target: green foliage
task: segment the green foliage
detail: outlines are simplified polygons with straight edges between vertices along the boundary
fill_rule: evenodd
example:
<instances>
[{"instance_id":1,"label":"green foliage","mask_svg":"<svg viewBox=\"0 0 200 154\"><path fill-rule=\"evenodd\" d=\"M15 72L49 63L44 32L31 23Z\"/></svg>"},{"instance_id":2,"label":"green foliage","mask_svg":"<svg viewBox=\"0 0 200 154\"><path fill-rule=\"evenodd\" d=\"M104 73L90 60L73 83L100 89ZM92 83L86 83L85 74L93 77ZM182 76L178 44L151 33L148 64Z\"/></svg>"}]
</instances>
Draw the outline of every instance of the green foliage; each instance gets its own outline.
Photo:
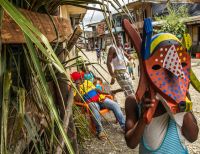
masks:
<instances>
[{"instance_id":1,"label":"green foliage","mask_svg":"<svg viewBox=\"0 0 200 154\"><path fill-rule=\"evenodd\" d=\"M168 3L167 8L169 14L164 16L159 17L155 17L156 21L163 21L163 23L159 30L155 30L156 33L166 32L171 33L175 35L180 39L186 31L187 29L185 24L184 23L184 19L188 17L188 10L186 6L182 6L178 7L177 8L169 4Z\"/></svg>"},{"instance_id":2,"label":"green foliage","mask_svg":"<svg viewBox=\"0 0 200 154\"><path fill-rule=\"evenodd\" d=\"M90 127L90 125L88 119L89 118L91 117L86 117L82 112L81 114L81 110L75 105L73 105L73 115L75 126L77 130L78 142L81 143L88 139L90 139L92 134L91 133L88 128Z\"/></svg>"},{"instance_id":3,"label":"green foliage","mask_svg":"<svg viewBox=\"0 0 200 154\"><path fill-rule=\"evenodd\" d=\"M4 44L3 47L0 41L0 115L1 126L0 153L54 153L57 147L61 145L60 140L57 138L61 135L69 153L74 153L74 150L71 145L71 141L67 135L64 128L65 124L61 121L56 102L53 98L54 93L50 90L51 84L48 79L51 78L60 94L60 90L57 77L58 72L64 76L62 79L66 82L70 82L76 91L80 94L71 80L68 73L61 62L46 37L28 20L24 16L17 8L21 8L36 12L44 13L53 15L57 12L60 5L72 5L95 10L103 11L106 16L108 12L107 2L113 6L115 2L120 7L118 0L101 2L97 0L52 0L15 0L17 1L0 0L0 29L2 25L3 13L6 12L16 23L23 32L26 43L16 45ZM89 126L88 120L78 110L73 108L74 113L73 116L76 127L78 130L79 142L90 137ZM78 56L63 63L69 67L83 65L85 61ZM100 9L88 6L89 3L94 4L98 4L105 9ZM88 57L86 63L86 64L92 66L96 63L90 63ZM20 84L16 84L13 82L16 77ZM68 63L79 58L74 64ZM101 75L95 67L94 67L104 80L106 80L103 75ZM108 28L112 33L112 25ZM16 52L18 59L15 59ZM22 74L26 74L27 78ZM63 152L66 150L63 147ZM110 18L108 22L112 21ZM105 70L100 64L101 68ZM11 71L11 78L10 75L10 69ZM86 58L87 56L83 53ZM25 65L21 67L24 63Z\"/></svg>"}]
</instances>

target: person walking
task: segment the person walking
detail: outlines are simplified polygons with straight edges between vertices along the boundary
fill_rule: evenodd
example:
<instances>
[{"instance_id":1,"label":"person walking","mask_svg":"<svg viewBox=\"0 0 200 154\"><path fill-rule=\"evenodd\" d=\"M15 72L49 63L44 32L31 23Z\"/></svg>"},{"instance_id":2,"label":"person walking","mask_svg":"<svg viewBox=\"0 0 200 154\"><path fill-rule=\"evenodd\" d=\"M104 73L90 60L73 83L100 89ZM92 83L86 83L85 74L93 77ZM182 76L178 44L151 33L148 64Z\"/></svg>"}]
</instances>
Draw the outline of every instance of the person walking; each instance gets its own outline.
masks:
<instances>
[{"instance_id":1,"label":"person walking","mask_svg":"<svg viewBox=\"0 0 200 154\"><path fill-rule=\"evenodd\" d=\"M134 95L134 90L132 80L127 70L126 64L127 66L128 59L130 59L130 56L125 52L123 50L121 42L121 37L117 35L115 35L116 45L118 46L112 46L109 48L107 60L107 67L110 74L112 78L111 81L111 85L114 84L115 80L116 79L121 88L121 91L124 91L125 95L126 96L130 95ZM113 69L112 67L113 64ZM114 72L113 70L114 67Z\"/></svg>"},{"instance_id":2,"label":"person walking","mask_svg":"<svg viewBox=\"0 0 200 154\"><path fill-rule=\"evenodd\" d=\"M97 46L99 45L96 45L96 49L97 61L100 65L101 63L101 51L99 47Z\"/></svg>"},{"instance_id":3,"label":"person walking","mask_svg":"<svg viewBox=\"0 0 200 154\"><path fill-rule=\"evenodd\" d=\"M127 65L129 74L132 79L135 80L134 73L135 64L133 58L131 58L128 63Z\"/></svg>"}]
</instances>

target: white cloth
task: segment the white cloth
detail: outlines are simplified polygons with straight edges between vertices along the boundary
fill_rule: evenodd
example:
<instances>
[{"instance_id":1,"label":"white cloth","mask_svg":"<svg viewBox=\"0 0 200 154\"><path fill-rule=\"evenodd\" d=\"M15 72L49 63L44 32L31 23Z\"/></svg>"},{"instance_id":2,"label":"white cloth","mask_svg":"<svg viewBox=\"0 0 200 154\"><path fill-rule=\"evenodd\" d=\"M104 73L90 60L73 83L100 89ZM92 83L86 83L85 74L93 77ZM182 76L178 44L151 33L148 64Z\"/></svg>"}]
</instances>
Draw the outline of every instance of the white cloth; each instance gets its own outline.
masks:
<instances>
[{"instance_id":1,"label":"white cloth","mask_svg":"<svg viewBox=\"0 0 200 154\"><path fill-rule=\"evenodd\" d=\"M158 117L153 118L151 122L146 127L144 131L143 137L145 141L145 142L150 148L154 150L158 148L162 143L164 138L167 131L168 125L169 115L166 113ZM177 124L177 128L179 137L182 144L185 148L185 139L183 135L181 134L181 130L180 130L182 126L183 122L183 118L185 114L185 112L180 113L176 114L175 113L174 117Z\"/></svg>"},{"instance_id":2,"label":"white cloth","mask_svg":"<svg viewBox=\"0 0 200 154\"><path fill-rule=\"evenodd\" d=\"M124 56L122 52L123 52L123 49L118 47L112 46L115 48L117 56L116 57L112 59L112 63L114 68L114 70L119 70L126 69L126 65L128 61L128 59Z\"/></svg>"}]
</instances>

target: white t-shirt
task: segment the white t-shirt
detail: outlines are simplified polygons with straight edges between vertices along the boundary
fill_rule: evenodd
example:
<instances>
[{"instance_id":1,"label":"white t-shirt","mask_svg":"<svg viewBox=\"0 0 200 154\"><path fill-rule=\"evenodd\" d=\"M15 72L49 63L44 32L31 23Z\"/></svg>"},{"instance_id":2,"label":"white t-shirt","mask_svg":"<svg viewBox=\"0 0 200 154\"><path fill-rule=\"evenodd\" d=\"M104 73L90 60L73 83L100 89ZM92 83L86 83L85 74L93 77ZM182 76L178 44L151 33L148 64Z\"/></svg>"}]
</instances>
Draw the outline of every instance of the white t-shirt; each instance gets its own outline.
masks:
<instances>
[{"instance_id":1,"label":"white t-shirt","mask_svg":"<svg viewBox=\"0 0 200 154\"><path fill-rule=\"evenodd\" d=\"M119 70L126 69L126 65L128 61L128 59L124 56L122 52L123 52L123 49L118 47L112 46L115 48L117 56L116 57L112 59L112 63L114 68L114 70Z\"/></svg>"},{"instance_id":2,"label":"white t-shirt","mask_svg":"<svg viewBox=\"0 0 200 154\"><path fill-rule=\"evenodd\" d=\"M158 117L153 118L151 122L146 127L144 131L143 137L144 137L146 143L150 148L154 150L158 148L160 148L159 147L163 141L164 138L167 131L168 125L168 121L170 117L169 117L168 113L166 113ZM185 139L181 132L181 128L183 123L183 119L185 114L185 112L181 112L174 115L174 118L176 122L177 126L178 134L181 142L184 147L185 147Z\"/></svg>"}]
</instances>

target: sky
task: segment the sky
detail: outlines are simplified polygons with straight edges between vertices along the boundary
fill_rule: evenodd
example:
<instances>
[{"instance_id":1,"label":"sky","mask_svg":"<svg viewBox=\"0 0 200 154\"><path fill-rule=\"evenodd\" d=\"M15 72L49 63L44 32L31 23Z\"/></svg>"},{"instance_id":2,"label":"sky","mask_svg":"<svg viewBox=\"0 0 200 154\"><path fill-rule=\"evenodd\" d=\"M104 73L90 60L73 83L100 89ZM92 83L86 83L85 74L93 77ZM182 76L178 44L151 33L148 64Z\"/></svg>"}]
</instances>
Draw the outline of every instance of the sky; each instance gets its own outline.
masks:
<instances>
[{"instance_id":1,"label":"sky","mask_svg":"<svg viewBox=\"0 0 200 154\"><path fill-rule=\"evenodd\" d=\"M86 14L83 20L84 25L86 25L97 22L101 21L104 17L103 18L103 13L99 11L89 10L86 12ZM109 8L112 13L116 13L117 12L113 7L109 5ZM100 8L100 6L98 5L88 5L96 8ZM123 7L123 3L122 0L119 0L119 1L122 5ZM124 0L124 1L127 5L128 1L128 0ZM85 29L90 30L92 30L86 27L85 28ZM133 0L129 0L129 2L135 1Z\"/></svg>"}]
</instances>

